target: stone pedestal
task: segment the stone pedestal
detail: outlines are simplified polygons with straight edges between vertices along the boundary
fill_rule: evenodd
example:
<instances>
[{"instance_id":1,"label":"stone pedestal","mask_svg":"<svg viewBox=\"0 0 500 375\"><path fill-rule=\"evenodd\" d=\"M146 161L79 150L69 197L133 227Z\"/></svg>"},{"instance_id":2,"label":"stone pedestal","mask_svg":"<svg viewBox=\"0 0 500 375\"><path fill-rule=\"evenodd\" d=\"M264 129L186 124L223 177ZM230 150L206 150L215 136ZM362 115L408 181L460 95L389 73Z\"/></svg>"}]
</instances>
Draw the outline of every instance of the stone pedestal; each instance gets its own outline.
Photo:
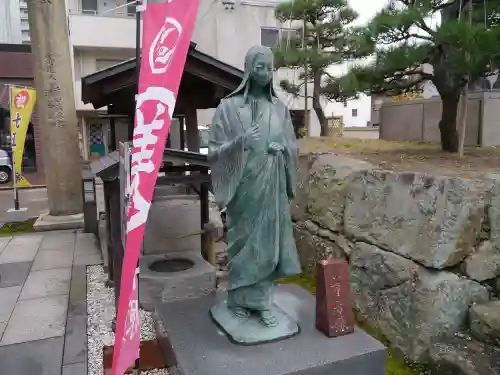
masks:
<instances>
[{"instance_id":1,"label":"stone pedestal","mask_svg":"<svg viewBox=\"0 0 500 375\"><path fill-rule=\"evenodd\" d=\"M248 346L234 345L228 338L211 320L209 310L219 301L225 299L225 294L163 304L158 307L155 314L157 333L161 339L164 352L169 365L173 367L171 373L180 373L184 375L292 375L385 375L386 350L382 345L362 331L356 329L352 334L333 338L329 338L315 328L315 298L305 290L295 285L283 285L276 288L274 302L292 319L300 325L300 334L286 340L259 345Z\"/></svg>"},{"instance_id":2,"label":"stone pedestal","mask_svg":"<svg viewBox=\"0 0 500 375\"><path fill-rule=\"evenodd\" d=\"M83 228L84 224L83 213L71 215L57 216L53 216L47 213L46 213L39 216L34 225L35 231L47 231L60 230L79 229Z\"/></svg>"}]
</instances>

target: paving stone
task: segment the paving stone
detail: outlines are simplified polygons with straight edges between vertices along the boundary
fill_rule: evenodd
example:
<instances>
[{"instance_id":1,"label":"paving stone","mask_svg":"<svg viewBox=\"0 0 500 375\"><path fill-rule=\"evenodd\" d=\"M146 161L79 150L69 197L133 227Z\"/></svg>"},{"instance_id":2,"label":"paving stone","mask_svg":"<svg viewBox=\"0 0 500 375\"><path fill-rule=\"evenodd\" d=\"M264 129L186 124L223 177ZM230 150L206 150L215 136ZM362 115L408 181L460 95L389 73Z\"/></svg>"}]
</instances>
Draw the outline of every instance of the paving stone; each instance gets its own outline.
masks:
<instances>
[{"instance_id":1,"label":"paving stone","mask_svg":"<svg viewBox=\"0 0 500 375\"><path fill-rule=\"evenodd\" d=\"M0 374L5 375L61 375L62 350L64 343L62 338L54 338L0 347Z\"/></svg>"},{"instance_id":2,"label":"paving stone","mask_svg":"<svg viewBox=\"0 0 500 375\"><path fill-rule=\"evenodd\" d=\"M0 288L10 287L15 286L20 286L24 285L32 266L33 262L18 262L14 263L8 263L0 264Z\"/></svg>"},{"instance_id":3,"label":"paving stone","mask_svg":"<svg viewBox=\"0 0 500 375\"><path fill-rule=\"evenodd\" d=\"M69 248L65 248L67 249L51 250L39 251L35 258L32 270L36 271L39 270L44 270L60 268L67 268L72 266L73 258L73 249Z\"/></svg>"},{"instance_id":4,"label":"paving stone","mask_svg":"<svg viewBox=\"0 0 500 375\"><path fill-rule=\"evenodd\" d=\"M7 322L9 319L13 311L20 294L22 286L13 286L15 287L0 288L0 322Z\"/></svg>"},{"instance_id":5,"label":"paving stone","mask_svg":"<svg viewBox=\"0 0 500 375\"><path fill-rule=\"evenodd\" d=\"M36 255L38 250L38 246L33 243L25 245L12 245L11 241L6 247L2 253L0 253L0 263L10 263L30 261L31 262L33 261Z\"/></svg>"},{"instance_id":6,"label":"paving stone","mask_svg":"<svg viewBox=\"0 0 500 375\"><path fill-rule=\"evenodd\" d=\"M42 241L43 237L42 235L31 234L29 235L24 235L16 236L12 237L12 240L10 241L8 246L13 246L34 247L39 248Z\"/></svg>"},{"instance_id":7,"label":"paving stone","mask_svg":"<svg viewBox=\"0 0 500 375\"><path fill-rule=\"evenodd\" d=\"M71 285L68 308L68 315L66 328L65 341L63 360L63 365L82 362L86 362L87 342L87 317L86 294L86 266L77 266L73 268L71 281Z\"/></svg>"},{"instance_id":8,"label":"paving stone","mask_svg":"<svg viewBox=\"0 0 500 375\"><path fill-rule=\"evenodd\" d=\"M12 237L3 237L1 238L0 239L0 255L4 249L11 240Z\"/></svg>"},{"instance_id":9,"label":"paving stone","mask_svg":"<svg viewBox=\"0 0 500 375\"><path fill-rule=\"evenodd\" d=\"M54 234L51 231L51 234L45 234L40 247L40 251L51 250L69 250L73 251L75 246L76 237L74 232L66 233L65 232Z\"/></svg>"},{"instance_id":10,"label":"paving stone","mask_svg":"<svg viewBox=\"0 0 500 375\"><path fill-rule=\"evenodd\" d=\"M22 290L20 298L21 300L33 298L39 298L57 295L68 294L70 288L71 268L60 268L49 270L31 271Z\"/></svg>"},{"instance_id":11,"label":"paving stone","mask_svg":"<svg viewBox=\"0 0 500 375\"><path fill-rule=\"evenodd\" d=\"M94 265L103 263L100 249L98 246L98 241L94 234L87 233L77 233L76 238L75 252L73 264L78 266L83 265Z\"/></svg>"},{"instance_id":12,"label":"paving stone","mask_svg":"<svg viewBox=\"0 0 500 375\"><path fill-rule=\"evenodd\" d=\"M63 366L62 373L62 375L87 375L87 368L86 363L82 362L83 363L79 363L68 365Z\"/></svg>"},{"instance_id":13,"label":"paving stone","mask_svg":"<svg viewBox=\"0 0 500 375\"><path fill-rule=\"evenodd\" d=\"M4 332L0 345L7 345L30 341L39 340L52 337L63 336L65 332L66 317L68 300L68 296L53 296L44 298L26 300L18 302Z\"/></svg>"}]
</instances>

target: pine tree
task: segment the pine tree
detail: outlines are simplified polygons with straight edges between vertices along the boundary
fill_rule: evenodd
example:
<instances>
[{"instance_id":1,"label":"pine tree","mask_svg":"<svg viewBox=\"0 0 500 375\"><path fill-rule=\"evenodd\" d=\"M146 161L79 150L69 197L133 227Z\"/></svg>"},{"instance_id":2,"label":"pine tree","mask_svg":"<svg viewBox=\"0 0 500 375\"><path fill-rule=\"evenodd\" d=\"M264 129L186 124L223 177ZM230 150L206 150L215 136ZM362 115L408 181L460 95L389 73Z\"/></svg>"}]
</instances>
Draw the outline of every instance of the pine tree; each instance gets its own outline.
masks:
<instances>
[{"instance_id":1,"label":"pine tree","mask_svg":"<svg viewBox=\"0 0 500 375\"><path fill-rule=\"evenodd\" d=\"M330 77L325 90L339 95L343 92L355 91L398 95L412 90L430 80L435 86L442 100L442 112L439 124L442 150L450 152L458 152L458 134L456 126L457 110L462 89L467 85L492 72L492 66L500 55L500 29L498 21L498 0L491 0L489 4L483 1L473 0L472 9L473 22L469 23L464 10L468 5L468 0L393 0L359 31L364 48L371 49L376 59L371 65L354 67L346 76L337 79ZM440 14L441 20L438 25L433 25L439 18Z\"/></svg>"},{"instance_id":2,"label":"pine tree","mask_svg":"<svg viewBox=\"0 0 500 375\"><path fill-rule=\"evenodd\" d=\"M282 22L290 21L296 25L300 25L295 36L291 38L284 38L278 47L274 49L276 67L281 68L302 69L302 73L298 77L298 83L285 80L280 81L281 88L296 97L304 97L303 86L307 83L313 83L312 95L307 96L312 99L312 106L320 122L322 136L327 135L327 120L320 102L324 87L324 83L328 74L327 69L330 65L339 63L346 59L358 57L358 50L355 46L355 40L348 25L357 18L356 12L348 6L347 0L293 0L278 5L275 14L277 19ZM336 96L329 93L329 98L332 99Z\"/></svg>"}]
</instances>

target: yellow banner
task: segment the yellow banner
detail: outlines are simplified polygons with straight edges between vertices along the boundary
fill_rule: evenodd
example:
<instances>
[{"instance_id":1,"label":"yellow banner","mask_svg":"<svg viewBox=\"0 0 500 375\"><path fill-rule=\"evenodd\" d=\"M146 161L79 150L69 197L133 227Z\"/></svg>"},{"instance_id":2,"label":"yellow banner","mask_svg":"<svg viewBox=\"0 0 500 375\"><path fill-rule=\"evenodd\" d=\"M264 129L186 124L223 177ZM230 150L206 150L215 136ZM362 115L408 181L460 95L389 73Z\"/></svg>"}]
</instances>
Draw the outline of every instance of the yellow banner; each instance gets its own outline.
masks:
<instances>
[{"instance_id":1,"label":"yellow banner","mask_svg":"<svg viewBox=\"0 0 500 375\"><path fill-rule=\"evenodd\" d=\"M36 101L36 90L29 88L23 88L10 86L10 96L11 100L10 107L11 129L11 138L13 158L16 180L16 186L32 186L22 175L22 164L25 141L30 120Z\"/></svg>"}]
</instances>

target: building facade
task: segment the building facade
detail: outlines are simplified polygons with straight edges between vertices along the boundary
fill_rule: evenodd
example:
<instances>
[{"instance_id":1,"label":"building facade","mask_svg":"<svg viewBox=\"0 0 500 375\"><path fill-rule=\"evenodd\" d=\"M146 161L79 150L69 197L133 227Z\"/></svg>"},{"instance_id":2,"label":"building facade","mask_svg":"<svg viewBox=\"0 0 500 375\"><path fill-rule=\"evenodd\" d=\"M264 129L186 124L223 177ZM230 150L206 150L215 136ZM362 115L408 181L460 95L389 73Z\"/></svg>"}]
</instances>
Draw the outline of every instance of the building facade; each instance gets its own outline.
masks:
<instances>
[{"instance_id":1,"label":"building facade","mask_svg":"<svg viewBox=\"0 0 500 375\"><path fill-rule=\"evenodd\" d=\"M81 99L81 78L134 57L136 34L135 5L124 0L66 0L70 49L73 66L75 100L80 130L80 144L83 159L87 159L101 156L108 152L111 137L107 108L94 109L91 105L85 105ZM272 47L297 25L279 23L274 16L274 9L280 0L208 0L201 0L192 41L197 44L197 49L223 62L242 69L246 52L253 45L263 44ZM7 43L29 43L29 33L26 0L4 0L1 4L2 21L7 22L0 22L0 37ZM296 99L282 92L278 86L280 80L285 78L294 81L300 73L283 69L276 73L275 81L279 95L292 111L299 112L304 110L304 99ZM116 139L128 139L126 119L114 119L116 126ZM320 135L319 123L314 112L310 111L309 123L311 135ZM214 109L199 111L198 119L200 126L210 123ZM310 99L307 107L312 108L312 103Z\"/></svg>"},{"instance_id":2,"label":"building facade","mask_svg":"<svg viewBox=\"0 0 500 375\"><path fill-rule=\"evenodd\" d=\"M34 87L33 65L30 45L24 44L0 44L0 109L5 116L0 116L0 148L10 151L10 122L8 85L14 85L19 86ZM23 158L23 170L28 173L33 172L37 172L41 175L43 170L42 145L42 140L41 129L39 125L37 110L35 106L35 110L32 115L27 134ZM28 180L33 183L33 180L28 176ZM40 182L37 176L35 182Z\"/></svg>"},{"instance_id":3,"label":"building facade","mask_svg":"<svg viewBox=\"0 0 500 375\"><path fill-rule=\"evenodd\" d=\"M81 77L135 56L135 34L136 30L135 7L124 0L68 0L68 22L74 62L76 104L83 132L82 136L88 156L92 156L92 149L98 150L99 146L93 146L103 138L105 146L99 149L106 151L106 143L109 136L109 122L97 111L81 102ZM192 41L196 43L198 50L239 69L243 69L244 57L248 49L253 45L263 44L271 47L277 44L287 32L291 32L296 25L279 23L274 16L274 9L280 0L201 0ZM304 100L294 98L284 93L277 87L279 94L292 111L300 111L304 109ZM281 79L295 80L300 73L283 69L276 73L276 87ZM198 120L200 125L209 124L214 113L213 109L198 111ZM310 135L320 135L319 123L315 114L310 110ZM89 32L87 30L103 30L103 33ZM310 99L307 107L313 107Z\"/></svg>"},{"instance_id":4,"label":"building facade","mask_svg":"<svg viewBox=\"0 0 500 375\"><path fill-rule=\"evenodd\" d=\"M0 43L7 44L29 44L30 40L28 18L27 5L26 0L2 0L0 3Z\"/></svg>"}]
</instances>

